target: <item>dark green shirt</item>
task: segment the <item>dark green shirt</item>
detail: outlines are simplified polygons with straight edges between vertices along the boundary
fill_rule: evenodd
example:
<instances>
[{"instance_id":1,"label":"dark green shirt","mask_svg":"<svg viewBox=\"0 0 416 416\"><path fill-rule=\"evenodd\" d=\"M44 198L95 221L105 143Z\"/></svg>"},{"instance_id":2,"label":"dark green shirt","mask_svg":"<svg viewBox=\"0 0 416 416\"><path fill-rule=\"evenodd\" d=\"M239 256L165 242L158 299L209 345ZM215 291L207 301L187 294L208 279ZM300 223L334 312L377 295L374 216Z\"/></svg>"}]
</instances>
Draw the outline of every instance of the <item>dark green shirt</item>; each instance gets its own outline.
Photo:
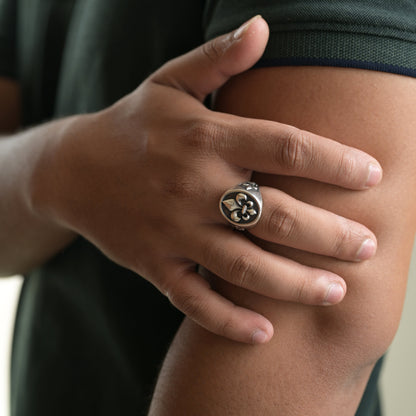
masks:
<instances>
[{"instance_id":1,"label":"dark green shirt","mask_svg":"<svg viewBox=\"0 0 416 416\"><path fill-rule=\"evenodd\" d=\"M416 2L403 0L379 1L350 0L304 1L206 0L0 0L0 75L16 78L22 87L24 125L31 125L66 115L100 110L132 90L149 74L170 58L180 55L211 37L237 27L251 16L261 13L271 25L270 41L260 65L325 65L358 67L412 75L416 74ZM119 415L139 415L145 413L161 361L182 317L154 288L143 279L109 261L91 244L81 238L25 278L17 315L12 356L12 416ZM376 373L375 371L359 412L360 416L377 414Z\"/></svg>"}]
</instances>

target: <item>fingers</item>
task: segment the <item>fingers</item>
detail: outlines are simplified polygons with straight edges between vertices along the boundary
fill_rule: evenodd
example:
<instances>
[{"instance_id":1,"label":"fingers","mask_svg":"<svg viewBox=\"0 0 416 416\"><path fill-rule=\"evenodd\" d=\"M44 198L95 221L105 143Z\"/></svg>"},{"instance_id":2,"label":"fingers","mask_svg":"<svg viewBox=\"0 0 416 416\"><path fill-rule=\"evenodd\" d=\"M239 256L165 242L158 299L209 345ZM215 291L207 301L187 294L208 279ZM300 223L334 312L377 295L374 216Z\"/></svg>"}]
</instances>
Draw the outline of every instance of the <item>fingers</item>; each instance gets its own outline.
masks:
<instances>
[{"instance_id":1,"label":"fingers","mask_svg":"<svg viewBox=\"0 0 416 416\"><path fill-rule=\"evenodd\" d=\"M323 209L301 202L282 192L272 188L261 187L264 204L261 220L250 232L261 239L309 252L337 258L343 260L356 261L369 259L375 254L377 244L375 235L363 225L339 216Z\"/></svg>"},{"instance_id":2,"label":"fingers","mask_svg":"<svg viewBox=\"0 0 416 416\"><path fill-rule=\"evenodd\" d=\"M346 285L343 279L334 273L305 266L286 258L264 251L238 232L232 232L225 227L214 227L210 226L206 233L200 236L202 249L192 254L196 262L222 278L235 285L275 299L297 302L314 305L323 305L336 304L342 300L346 292Z\"/></svg>"},{"instance_id":3,"label":"fingers","mask_svg":"<svg viewBox=\"0 0 416 416\"><path fill-rule=\"evenodd\" d=\"M234 31L214 39L186 54L169 62L151 76L149 80L183 90L203 101L206 96L221 86L232 76L242 72L253 66L263 53L267 42L269 33L267 24L260 16L256 16Z\"/></svg>"},{"instance_id":4,"label":"fingers","mask_svg":"<svg viewBox=\"0 0 416 416\"><path fill-rule=\"evenodd\" d=\"M189 270L183 271L172 277L172 269L169 273L170 278L165 293L173 305L194 321L208 330L221 336L240 342L256 344L264 343L270 340L273 335L273 326L267 319L259 314L244 308L237 306L211 289L207 281L198 274Z\"/></svg>"},{"instance_id":5,"label":"fingers","mask_svg":"<svg viewBox=\"0 0 416 416\"><path fill-rule=\"evenodd\" d=\"M230 163L250 170L267 173L303 177L352 189L366 189L379 183L382 177L382 170L376 159L357 149L343 145L333 140L283 124L262 120L246 119L234 116L221 115L221 127L216 130L222 134L212 138L212 145L221 156Z\"/></svg>"}]
</instances>

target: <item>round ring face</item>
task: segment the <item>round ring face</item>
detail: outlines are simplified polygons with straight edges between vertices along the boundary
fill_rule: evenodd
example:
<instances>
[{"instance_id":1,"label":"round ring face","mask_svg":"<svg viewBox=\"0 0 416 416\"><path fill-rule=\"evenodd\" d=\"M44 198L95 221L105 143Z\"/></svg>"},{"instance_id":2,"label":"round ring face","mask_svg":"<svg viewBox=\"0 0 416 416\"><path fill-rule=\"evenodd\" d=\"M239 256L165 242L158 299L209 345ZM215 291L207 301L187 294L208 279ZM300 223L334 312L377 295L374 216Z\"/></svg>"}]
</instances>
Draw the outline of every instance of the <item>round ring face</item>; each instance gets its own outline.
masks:
<instances>
[{"instance_id":1,"label":"round ring face","mask_svg":"<svg viewBox=\"0 0 416 416\"><path fill-rule=\"evenodd\" d=\"M243 183L225 192L221 198L220 203L220 210L223 216L236 228L241 230L252 227L259 221L262 208L262 199L257 185L253 183Z\"/></svg>"}]
</instances>

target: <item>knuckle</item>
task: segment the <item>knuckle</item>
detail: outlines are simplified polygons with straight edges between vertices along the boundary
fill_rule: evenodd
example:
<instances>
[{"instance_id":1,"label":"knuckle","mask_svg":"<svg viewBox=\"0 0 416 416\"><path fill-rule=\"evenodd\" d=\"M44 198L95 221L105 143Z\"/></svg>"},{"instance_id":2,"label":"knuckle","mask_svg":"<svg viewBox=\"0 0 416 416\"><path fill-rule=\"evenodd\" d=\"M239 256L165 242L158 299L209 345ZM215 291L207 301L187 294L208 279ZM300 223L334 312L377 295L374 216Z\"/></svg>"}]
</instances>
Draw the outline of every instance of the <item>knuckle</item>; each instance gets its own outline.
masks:
<instances>
[{"instance_id":1,"label":"knuckle","mask_svg":"<svg viewBox=\"0 0 416 416\"><path fill-rule=\"evenodd\" d=\"M194 179L193 175L187 175L179 173L172 176L162 184L163 189L163 193L167 199L167 200L176 202L181 201L187 201L192 200L197 197L198 191L198 185Z\"/></svg>"},{"instance_id":2,"label":"knuckle","mask_svg":"<svg viewBox=\"0 0 416 416\"><path fill-rule=\"evenodd\" d=\"M256 277L260 267L260 262L257 256L249 255L245 254L241 254L233 259L230 265L229 270L229 275L230 281L240 287L249 288L253 285L249 281Z\"/></svg>"},{"instance_id":3,"label":"knuckle","mask_svg":"<svg viewBox=\"0 0 416 416\"><path fill-rule=\"evenodd\" d=\"M184 289L181 284L181 279L179 278L166 282L163 287L162 291L173 305L180 310L187 316L195 317L198 312L201 308L201 303L197 296L187 293Z\"/></svg>"},{"instance_id":4,"label":"knuckle","mask_svg":"<svg viewBox=\"0 0 416 416\"><path fill-rule=\"evenodd\" d=\"M221 127L216 123L208 119L203 118L199 118L196 120L191 120L186 127L182 137L183 146L182 150L187 153L192 153L193 156L204 156L212 153L215 144L219 137L221 137Z\"/></svg>"},{"instance_id":5,"label":"knuckle","mask_svg":"<svg viewBox=\"0 0 416 416\"><path fill-rule=\"evenodd\" d=\"M324 301L326 297L326 292L327 290L325 286L321 284L317 284L319 279L315 274L313 270L309 270L310 276L302 276L297 283L295 290L295 301L299 303L310 305L321 305Z\"/></svg>"},{"instance_id":6,"label":"knuckle","mask_svg":"<svg viewBox=\"0 0 416 416\"><path fill-rule=\"evenodd\" d=\"M313 155L313 144L311 138L302 130L296 128L292 128L284 139L283 139L278 147L276 157L281 165L290 171L302 172L308 167L311 162Z\"/></svg>"},{"instance_id":7,"label":"knuckle","mask_svg":"<svg viewBox=\"0 0 416 416\"><path fill-rule=\"evenodd\" d=\"M175 304L173 301L172 304L182 311L185 315L194 319L198 321L203 313L204 308L203 303L199 296L189 294L185 293L180 293L182 294L177 295L175 299Z\"/></svg>"},{"instance_id":8,"label":"knuckle","mask_svg":"<svg viewBox=\"0 0 416 416\"><path fill-rule=\"evenodd\" d=\"M346 149L344 149L341 155L340 160L338 165L337 176L337 180L344 182L345 182L345 179L351 179L354 175L354 173L356 169L356 165L354 157L352 156L350 151Z\"/></svg>"},{"instance_id":9,"label":"knuckle","mask_svg":"<svg viewBox=\"0 0 416 416\"><path fill-rule=\"evenodd\" d=\"M224 53L226 49L226 42L227 41L222 38L216 38L202 45L202 52L205 56L211 63L216 64L224 54Z\"/></svg>"},{"instance_id":10,"label":"knuckle","mask_svg":"<svg viewBox=\"0 0 416 416\"><path fill-rule=\"evenodd\" d=\"M352 240L352 233L351 229L344 220L340 220L341 224L336 231L334 239L332 252L334 257L340 256L346 251L345 248Z\"/></svg>"},{"instance_id":11,"label":"knuckle","mask_svg":"<svg viewBox=\"0 0 416 416\"><path fill-rule=\"evenodd\" d=\"M302 278L296 283L295 289L295 293L294 300L299 303L308 304L308 300L310 297L310 286L307 281L306 279Z\"/></svg>"},{"instance_id":12,"label":"knuckle","mask_svg":"<svg viewBox=\"0 0 416 416\"><path fill-rule=\"evenodd\" d=\"M296 208L290 209L286 207L275 207L271 212L268 219L267 227L269 231L274 235L279 236L279 240L284 240L292 238L296 232L298 219L298 213Z\"/></svg>"},{"instance_id":13,"label":"knuckle","mask_svg":"<svg viewBox=\"0 0 416 416\"><path fill-rule=\"evenodd\" d=\"M229 315L225 317L224 318L223 316L221 321L217 323L217 334L226 337L230 335L231 334L235 333L237 326L236 322L233 316L234 315Z\"/></svg>"}]
</instances>

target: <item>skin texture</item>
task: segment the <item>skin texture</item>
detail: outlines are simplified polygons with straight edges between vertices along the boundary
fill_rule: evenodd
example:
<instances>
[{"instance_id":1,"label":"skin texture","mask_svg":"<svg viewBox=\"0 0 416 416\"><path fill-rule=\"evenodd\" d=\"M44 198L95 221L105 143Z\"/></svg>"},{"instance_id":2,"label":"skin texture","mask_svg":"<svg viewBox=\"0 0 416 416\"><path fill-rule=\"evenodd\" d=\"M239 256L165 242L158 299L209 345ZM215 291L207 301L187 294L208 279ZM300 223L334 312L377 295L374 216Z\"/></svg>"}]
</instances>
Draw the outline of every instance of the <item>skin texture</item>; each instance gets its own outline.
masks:
<instances>
[{"instance_id":1,"label":"skin texture","mask_svg":"<svg viewBox=\"0 0 416 416\"><path fill-rule=\"evenodd\" d=\"M391 342L398 326L404 298L409 261L414 236L416 215L416 142L413 135L416 130L416 79L401 76L355 69L312 67L254 69L230 81L217 96L216 109L247 117L263 118L293 125L362 149L377 158L383 167L383 181L377 188L359 193L304 179L273 175L255 174L254 178L258 183L283 190L295 198L363 223L376 234L379 249L372 259L359 263L347 263L331 258L312 254L256 239L255 241L267 250L311 266L324 268L343 276L347 286L347 294L341 303L329 309L272 300L235 287L218 278L207 275L214 287L237 304L261 311L275 326L276 334L269 344L253 347L240 345L208 333L187 320L180 329L163 365L150 411L150 415L297 415L354 415L374 363L385 351ZM293 224L303 211L284 212L279 218L278 210L270 224L278 234L291 235L297 231ZM302 164L298 158L311 144L307 138L304 145L298 147L292 158Z\"/></svg>"},{"instance_id":2,"label":"skin texture","mask_svg":"<svg viewBox=\"0 0 416 416\"><path fill-rule=\"evenodd\" d=\"M235 32L222 36L183 56L169 62L148 78L134 91L112 106L97 113L70 117L33 128L0 141L0 273L4 275L24 272L46 261L81 234L115 262L145 277L193 320L213 332L245 343L265 343L272 337L273 327L268 319L251 308L239 307L211 288L206 280L196 273L196 264L200 264L232 283L274 298L312 304L337 304L345 294L345 281L337 274L318 267L307 267L296 262L267 253L238 233L234 233L219 214L218 201L225 189L249 178L253 170L276 174L292 174L340 185L359 194L378 183L381 178L381 170L376 159L362 152L284 124L240 117L209 110L202 104L206 95L223 85L229 78L250 68L262 54L268 38L268 27L264 20L258 17ZM371 241L370 249L361 253L360 260L373 256L376 248L376 237L367 227L298 201L272 188L265 189L264 223L254 231L256 236L280 244L339 258L345 261L355 261L364 241ZM281 204L287 212L303 210L304 214L293 224L298 234L275 233L273 222L284 210L273 211L272 206ZM298 158L302 163L293 164L291 154L307 136L314 144ZM330 288L338 289L330 295Z\"/></svg>"}]
</instances>

